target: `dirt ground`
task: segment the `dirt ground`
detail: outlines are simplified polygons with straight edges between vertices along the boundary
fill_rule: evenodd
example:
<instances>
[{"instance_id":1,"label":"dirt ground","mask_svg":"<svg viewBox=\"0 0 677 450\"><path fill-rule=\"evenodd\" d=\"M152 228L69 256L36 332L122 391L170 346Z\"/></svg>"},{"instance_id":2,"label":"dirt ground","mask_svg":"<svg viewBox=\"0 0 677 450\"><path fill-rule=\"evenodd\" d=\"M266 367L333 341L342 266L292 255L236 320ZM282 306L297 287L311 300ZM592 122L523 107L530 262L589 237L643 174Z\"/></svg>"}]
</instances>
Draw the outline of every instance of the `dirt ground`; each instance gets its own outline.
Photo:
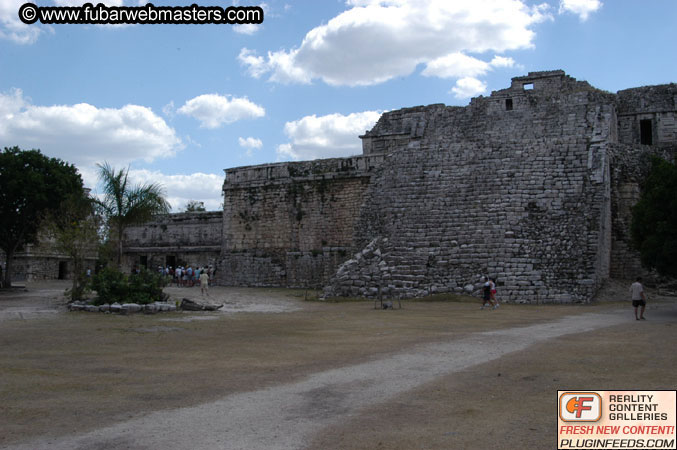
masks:
<instances>
[{"instance_id":1,"label":"dirt ground","mask_svg":"<svg viewBox=\"0 0 677 450\"><path fill-rule=\"evenodd\" d=\"M304 300L304 291L273 289L211 288L209 302L225 305L219 312L120 316L95 313L67 313L61 295L67 283L30 283L27 288L0 292L0 448L159 448L159 437L126 433L127 429L147 430L167 422L188 432L217 413L230 420L220 409L239 405L244 423L279 420L278 429L299 438L265 437L269 440L248 441L235 430L227 434L223 424L203 429L197 436L194 448L279 448L342 449L555 448L557 389L676 389L677 353L673 350L677 329L677 299L652 293L646 321L635 322L623 282L608 288L605 300L591 305L503 305L497 311L479 311L479 302L403 302L403 310L374 310L374 302L324 303ZM274 415L266 398L283 398L296 389L304 400L297 409ZM443 358L464 347L477 357L457 366ZM201 299L198 288L168 288L173 299ZM340 378L352 373L365 376L362 382ZM576 329L575 324L587 321L592 325ZM275 442L257 447L246 442ZM270 423L262 423L258 430L266 430ZM547 332L559 326L557 334Z\"/></svg>"}]
</instances>

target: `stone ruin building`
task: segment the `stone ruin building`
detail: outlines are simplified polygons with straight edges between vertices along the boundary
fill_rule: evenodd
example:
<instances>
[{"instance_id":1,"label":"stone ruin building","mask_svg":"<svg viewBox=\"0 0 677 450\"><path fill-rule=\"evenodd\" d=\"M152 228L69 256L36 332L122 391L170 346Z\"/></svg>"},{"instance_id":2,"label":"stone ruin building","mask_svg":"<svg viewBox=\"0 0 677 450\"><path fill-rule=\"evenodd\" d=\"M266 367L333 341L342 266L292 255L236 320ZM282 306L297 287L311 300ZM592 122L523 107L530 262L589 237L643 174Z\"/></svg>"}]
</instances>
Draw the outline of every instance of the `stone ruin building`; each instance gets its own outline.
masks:
<instances>
[{"instance_id":1,"label":"stone ruin building","mask_svg":"<svg viewBox=\"0 0 677 450\"><path fill-rule=\"evenodd\" d=\"M38 232L37 243L25 245L14 253L12 264L12 281L21 281L53 280L57 279L62 280L74 278L74 266L70 256L64 253L58 246L55 238L46 228ZM84 269L94 270L97 262L97 244L90 244L84 250L83 259ZM0 249L0 274L4 274L6 267L6 254ZM85 192L88 196L91 191L85 187Z\"/></svg>"},{"instance_id":2,"label":"stone ruin building","mask_svg":"<svg viewBox=\"0 0 677 450\"><path fill-rule=\"evenodd\" d=\"M629 246L630 209L637 200L651 153L674 161L677 145L677 84L632 88L611 94L555 70L513 78L510 87L473 99L465 108L435 104L387 112L362 137L363 155L351 157L239 167L226 170L223 213L174 214L129 231L125 249L128 263L162 264L181 261L197 264L215 262L217 282L224 285L323 288L325 295L403 298L443 292L462 292L485 274L496 278L502 300L518 302L559 302L588 301L607 277L630 278L642 272L637 254Z\"/></svg>"},{"instance_id":3,"label":"stone ruin building","mask_svg":"<svg viewBox=\"0 0 677 450\"><path fill-rule=\"evenodd\" d=\"M181 265L215 266L221 251L222 225L222 212L191 212L170 214L158 216L155 220L141 225L129 227L124 233L122 266L124 271L128 273L135 267L145 267L149 269L168 266L175 267Z\"/></svg>"}]
</instances>

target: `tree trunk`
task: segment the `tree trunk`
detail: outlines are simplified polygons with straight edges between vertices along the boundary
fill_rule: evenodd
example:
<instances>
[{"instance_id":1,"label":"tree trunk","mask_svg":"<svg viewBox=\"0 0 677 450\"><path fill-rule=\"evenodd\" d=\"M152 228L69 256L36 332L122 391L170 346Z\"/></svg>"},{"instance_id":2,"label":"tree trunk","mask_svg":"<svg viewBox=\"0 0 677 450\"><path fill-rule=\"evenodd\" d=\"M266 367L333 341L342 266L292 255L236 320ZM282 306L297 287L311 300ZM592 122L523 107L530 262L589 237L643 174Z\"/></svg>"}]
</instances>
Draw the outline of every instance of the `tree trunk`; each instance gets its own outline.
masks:
<instances>
[{"instance_id":1,"label":"tree trunk","mask_svg":"<svg viewBox=\"0 0 677 450\"><path fill-rule=\"evenodd\" d=\"M75 254L71 255L73 263L73 272L72 276L73 278L72 282L71 297L71 301L81 300L80 289L80 285L82 266L79 255Z\"/></svg>"},{"instance_id":2,"label":"tree trunk","mask_svg":"<svg viewBox=\"0 0 677 450\"><path fill-rule=\"evenodd\" d=\"M122 226L118 225L118 233L117 264L118 270L122 270L121 264L122 248L122 242L123 230Z\"/></svg>"},{"instance_id":3,"label":"tree trunk","mask_svg":"<svg viewBox=\"0 0 677 450\"><path fill-rule=\"evenodd\" d=\"M9 250L5 249L6 255L6 263L5 270L4 275L3 273L4 278L2 282L2 288L11 288L12 258L13 260L14 249Z\"/></svg>"}]
</instances>

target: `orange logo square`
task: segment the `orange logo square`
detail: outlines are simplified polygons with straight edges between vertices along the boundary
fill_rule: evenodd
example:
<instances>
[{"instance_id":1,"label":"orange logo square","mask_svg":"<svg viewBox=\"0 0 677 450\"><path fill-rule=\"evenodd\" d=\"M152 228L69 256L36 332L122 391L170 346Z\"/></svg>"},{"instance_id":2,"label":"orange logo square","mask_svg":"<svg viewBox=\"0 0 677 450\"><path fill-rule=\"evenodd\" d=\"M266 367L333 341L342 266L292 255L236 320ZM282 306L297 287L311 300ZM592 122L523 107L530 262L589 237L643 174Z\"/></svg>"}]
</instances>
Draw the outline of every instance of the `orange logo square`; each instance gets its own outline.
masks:
<instances>
[{"instance_id":1,"label":"orange logo square","mask_svg":"<svg viewBox=\"0 0 677 450\"><path fill-rule=\"evenodd\" d=\"M596 422L601 418L602 412L602 398L597 392L565 392L559 396L559 415L561 420L565 422Z\"/></svg>"}]
</instances>

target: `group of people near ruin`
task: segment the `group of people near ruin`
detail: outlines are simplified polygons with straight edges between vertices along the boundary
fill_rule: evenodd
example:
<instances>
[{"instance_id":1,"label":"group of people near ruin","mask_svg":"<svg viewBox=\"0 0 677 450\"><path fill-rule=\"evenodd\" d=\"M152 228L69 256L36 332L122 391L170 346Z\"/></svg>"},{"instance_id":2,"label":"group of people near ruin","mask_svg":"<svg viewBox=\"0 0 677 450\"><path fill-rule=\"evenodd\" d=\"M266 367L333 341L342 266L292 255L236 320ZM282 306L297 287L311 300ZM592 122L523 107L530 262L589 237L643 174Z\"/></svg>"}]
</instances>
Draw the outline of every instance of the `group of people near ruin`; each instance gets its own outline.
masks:
<instances>
[{"instance_id":1,"label":"group of people near ruin","mask_svg":"<svg viewBox=\"0 0 677 450\"><path fill-rule=\"evenodd\" d=\"M216 270L213 266L200 266L193 268L191 264L186 267L182 266L163 268L158 268L161 270L167 270L166 275L171 278L173 283L178 287L193 287L199 283L201 290L201 295L209 295L208 289L213 282L213 280Z\"/></svg>"},{"instance_id":2,"label":"group of people near ruin","mask_svg":"<svg viewBox=\"0 0 677 450\"><path fill-rule=\"evenodd\" d=\"M190 265L187 266L177 266L176 268L170 267L168 269L167 275L171 277L174 284L178 287L192 287L201 282L205 277L209 282L210 285L216 271L211 265L194 267Z\"/></svg>"},{"instance_id":3,"label":"group of people near ruin","mask_svg":"<svg viewBox=\"0 0 677 450\"><path fill-rule=\"evenodd\" d=\"M192 287L198 284L200 285L202 295L208 294L208 288L213 282L216 270L212 265L204 266L200 266L193 268L191 264L187 266L178 266L175 268L171 266L157 266L157 272L167 278L169 284L174 284L178 287ZM137 266L132 267L132 275L140 273L141 269Z\"/></svg>"}]
</instances>

